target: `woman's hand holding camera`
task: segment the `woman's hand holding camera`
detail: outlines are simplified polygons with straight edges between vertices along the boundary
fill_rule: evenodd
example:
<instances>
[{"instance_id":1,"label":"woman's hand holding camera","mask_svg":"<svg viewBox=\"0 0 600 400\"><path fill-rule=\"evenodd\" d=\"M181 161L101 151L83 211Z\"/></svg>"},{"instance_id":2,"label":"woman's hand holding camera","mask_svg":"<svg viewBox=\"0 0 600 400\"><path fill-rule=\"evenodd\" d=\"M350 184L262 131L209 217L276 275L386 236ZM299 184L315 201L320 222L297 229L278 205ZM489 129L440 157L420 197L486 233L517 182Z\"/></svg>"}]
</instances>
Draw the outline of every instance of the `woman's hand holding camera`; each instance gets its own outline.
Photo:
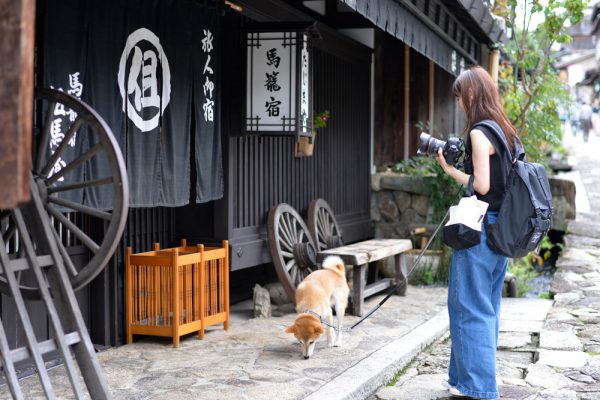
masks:
<instances>
[{"instance_id":1,"label":"woman's hand holding camera","mask_svg":"<svg viewBox=\"0 0 600 400\"><path fill-rule=\"evenodd\" d=\"M454 167L448 164L443 154L443 149L439 147L436 157L437 161L446 173L450 174L449 170L454 168Z\"/></svg>"},{"instance_id":2,"label":"woman's hand holding camera","mask_svg":"<svg viewBox=\"0 0 600 400\"><path fill-rule=\"evenodd\" d=\"M438 149L436 160L447 174L460 184L464 185L468 184L469 176L452 165L448 164L443 154L442 148Z\"/></svg>"}]
</instances>

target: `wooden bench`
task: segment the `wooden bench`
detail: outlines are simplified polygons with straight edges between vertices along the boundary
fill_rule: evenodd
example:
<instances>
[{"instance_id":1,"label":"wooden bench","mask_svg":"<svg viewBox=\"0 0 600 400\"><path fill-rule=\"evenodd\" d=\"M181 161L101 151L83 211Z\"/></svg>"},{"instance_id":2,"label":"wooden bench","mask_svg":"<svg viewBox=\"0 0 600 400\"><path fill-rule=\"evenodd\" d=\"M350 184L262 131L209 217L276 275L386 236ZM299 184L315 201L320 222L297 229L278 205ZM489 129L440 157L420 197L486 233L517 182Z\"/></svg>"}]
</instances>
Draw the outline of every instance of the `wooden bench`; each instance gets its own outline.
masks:
<instances>
[{"instance_id":1,"label":"wooden bench","mask_svg":"<svg viewBox=\"0 0 600 400\"><path fill-rule=\"evenodd\" d=\"M346 265L353 265L352 314L358 316L362 316L364 309L364 298L400 283L401 285L397 291L398 295L405 295L407 287L407 267L404 253L412 248L412 244L410 240L404 239L373 239L365 241L359 242L353 244L322 251L317 254L317 261L322 262L327 256L334 255L338 256L343 260ZM395 259L395 278L386 278L378 280L366 286L366 275L368 263L382 259L393 255Z\"/></svg>"}]
</instances>

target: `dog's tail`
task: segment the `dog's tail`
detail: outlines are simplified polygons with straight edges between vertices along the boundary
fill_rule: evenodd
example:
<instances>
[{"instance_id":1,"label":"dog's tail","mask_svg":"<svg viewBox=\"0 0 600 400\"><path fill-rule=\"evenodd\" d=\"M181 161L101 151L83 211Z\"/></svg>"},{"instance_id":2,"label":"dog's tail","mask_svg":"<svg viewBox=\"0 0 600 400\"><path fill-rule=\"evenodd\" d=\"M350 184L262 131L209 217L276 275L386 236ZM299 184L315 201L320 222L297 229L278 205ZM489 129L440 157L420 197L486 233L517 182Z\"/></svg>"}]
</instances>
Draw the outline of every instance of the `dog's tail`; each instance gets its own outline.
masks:
<instances>
[{"instance_id":1,"label":"dog's tail","mask_svg":"<svg viewBox=\"0 0 600 400\"><path fill-rule=\"evenodd\" d=\"M343 260L338 256L327 256L322 263L322 268L331 270L340 274L345 277L345 266Z\"/></svg>"}]
</instances>

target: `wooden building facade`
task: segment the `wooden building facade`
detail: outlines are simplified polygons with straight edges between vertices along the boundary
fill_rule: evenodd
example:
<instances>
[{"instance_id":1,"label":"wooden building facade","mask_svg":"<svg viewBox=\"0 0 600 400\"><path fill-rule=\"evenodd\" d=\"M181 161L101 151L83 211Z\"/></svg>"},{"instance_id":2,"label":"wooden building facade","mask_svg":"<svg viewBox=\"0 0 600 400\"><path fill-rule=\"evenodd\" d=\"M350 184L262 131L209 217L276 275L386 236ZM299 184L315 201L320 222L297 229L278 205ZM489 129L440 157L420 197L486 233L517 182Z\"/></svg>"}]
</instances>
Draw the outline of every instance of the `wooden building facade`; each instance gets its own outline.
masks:
<instances>
[{"instance_id":1,"label":"wooden building facade","mask_svg":"<svg viewBox=\"0 0 600 400\"><path fill-rule=\"evenodd\" d=\"M195 182L198 178L192 167L189 204L175 207L131 207L124 235L112 260L90 286L80 292L81 304L89 324L93 342L102 345L118 345L124 343L123 258L125 246L133 246L133 252L148 251L154 241L168 247L183 237L190 243L215 244L227 238L230 245L232 298L244 298L253 282L272 276L266 231L267 214L270 208L280 203L289 203L305 216L309 201L321 197L331 205L347 243L372 237L370 214L370 195L371 175L376 169L415 154L420 126L433 127L431 133L442 138L463 128L451 90L453 77L471 64L494 64L493 44L504 39L502 31L482 0L325 0L321 1L277 0L198 1L186 0L218 9L219 25L218 118L223 170L223 194L220 199L196 203ZM312 107L315 112L328 110L331 116L327 127L317 131L312 156L299 158L294 156L295 137L247 134L244 128L244 111L246 107L247 66L246 31L263 27L282 29L299 25L312 27L320 36L312 41ZM1 303L3 322L11 318L11 301L3 296ZM47 0L38 0L37 27L39 33L44 23L42 11ZM189 163L200 157L191 134ZM24 341L17 331L9 338L17 343ZM36 73L41 73L45 65L39 55ZM47 326L42 312L36 319L38 325ZM200 123L192 118L192 125Z\"/></svg>"}]
</instances>

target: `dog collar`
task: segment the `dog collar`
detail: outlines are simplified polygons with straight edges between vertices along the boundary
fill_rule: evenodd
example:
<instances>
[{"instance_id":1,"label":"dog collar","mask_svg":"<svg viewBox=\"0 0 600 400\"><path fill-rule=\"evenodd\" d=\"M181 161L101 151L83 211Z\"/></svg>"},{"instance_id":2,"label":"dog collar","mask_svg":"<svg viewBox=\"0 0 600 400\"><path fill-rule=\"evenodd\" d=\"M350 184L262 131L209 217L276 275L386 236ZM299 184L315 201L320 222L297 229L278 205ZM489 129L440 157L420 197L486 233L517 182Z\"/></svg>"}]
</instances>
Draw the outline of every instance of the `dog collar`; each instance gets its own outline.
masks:
<instances>
[{"instance_id":1,"label":"dog collar","mask_svg":"<svg viewBox=\"0 0 600 400\"><path fill-rule=\"evenodd\" d=\"M311 310L307 309L303 311L305 312L304 313L310 314L317 317L321 323L322 324L334 329L334 330L339 331L341 330L338 328L326 322L321 315ZM351 330L347 329L346 329L340 331L344 331L348 332Z\"/></svg>"}]
</instances>

